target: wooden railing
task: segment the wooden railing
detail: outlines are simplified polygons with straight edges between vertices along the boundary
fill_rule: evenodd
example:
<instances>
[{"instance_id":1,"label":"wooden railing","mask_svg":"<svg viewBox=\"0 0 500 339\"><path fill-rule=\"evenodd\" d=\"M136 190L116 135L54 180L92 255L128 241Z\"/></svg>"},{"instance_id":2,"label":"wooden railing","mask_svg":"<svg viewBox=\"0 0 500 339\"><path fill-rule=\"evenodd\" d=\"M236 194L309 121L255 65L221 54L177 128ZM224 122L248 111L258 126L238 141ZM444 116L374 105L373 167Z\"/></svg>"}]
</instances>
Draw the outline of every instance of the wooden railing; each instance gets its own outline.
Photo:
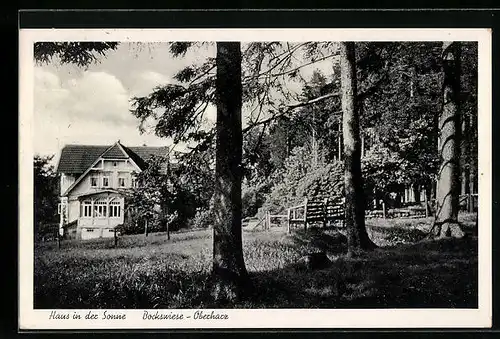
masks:
<instances>
[{"instance_id":1,"label":"wooden railing","mask_svg":"<svg viewBox=\"0 0 500 339\"><path fill-rule=\"evenodd\" d=\"M394 208L386 209L385 203L382 202L382 210L368 210L365 214L367 218L407 218L422 218L431 216L435 214L436 204L435 198L421 203L415 203L399 208ZM459 205L461 209L470 210L476 210L478 202L478 195L476 194L459 195Z\"/></svg>"},{"instance_id":2,"label":"wooden railing","mask_svg":"<svg viewBox=\"0 0 500 339\"><path fill-rule=\"evenodd\" d=\"M310 199L306 198L302 204L288 208L287 215L287 227L289 234L293 226L302 224L306 230L310 223L319 223L325 226L333 221L337 222L340 221L344 226L345 212L343 199L336 197L315 197Z\"/></svg>"},{"instance_id":3,"label":"wooden railing","mask_svg":"<svg viewBox=\"0 0 500 339\"><path fill-rule=\"evenodd\" d=\"M274 220L279 219L287 221L287 230L289 234L293 226L303 225L306 230L310 224L320 224L324 227L333 222L341 223L342 228L345 224L345 215L344 200L339 197L315 197L311 198L305 198L302 203L288 208L286 214L272 214L269 210L254 228L260 225L266 230L270 229L275 223ZM423 218L428 217L434 214L435 200L424 201L422 205L417 204L400 208L394 208L386 209L385 203L382 203L382 210L378 210L366 211L366 218L376 217L385 218ZM468 203L468 199L477 199L477 194L460 196L460 204ZM478 200L473 200L476 205Z\"/></svg>"}]
</instances>

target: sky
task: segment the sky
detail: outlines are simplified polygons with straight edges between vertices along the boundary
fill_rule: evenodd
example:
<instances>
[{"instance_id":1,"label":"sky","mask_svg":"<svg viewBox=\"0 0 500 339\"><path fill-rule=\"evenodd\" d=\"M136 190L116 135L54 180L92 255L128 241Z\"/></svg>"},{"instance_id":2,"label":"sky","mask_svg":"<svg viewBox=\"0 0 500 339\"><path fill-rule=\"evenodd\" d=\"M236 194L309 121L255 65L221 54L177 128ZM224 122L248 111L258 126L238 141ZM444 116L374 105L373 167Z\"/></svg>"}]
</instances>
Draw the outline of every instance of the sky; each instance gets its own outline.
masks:
<instances>
[{"instance_id":1,"label":"sky","mask_svg":"<svg viewBox=\"0 0 500 339\"><path fill-rule=\"evenodd\" d=\"M109 51L94 64L85 69L72 65L62 65L55 61L48 64L35 65L34 100L34 154L45 155L55 155L54 162L56 162L61 149L68 144L110 145L118 140L126 146L164 146L172 144L170 140L158 138L151 133L139 134L138 121L130 112L130 99L135 96L141 96L149 94L155 86L173 83L173 75L186 66L195 63L201 63L207 57L215 57L215 47L209 45L189 51L185 57L175 58L170 54L166 43L151 43L143 44L121 43L115 51ZM301 70L304 77L308 78L316 67L328 72L331 66L327 61ZM207 113L208 118L215 121L215 107L210 107Z\"/></svg>"}]
</instances>

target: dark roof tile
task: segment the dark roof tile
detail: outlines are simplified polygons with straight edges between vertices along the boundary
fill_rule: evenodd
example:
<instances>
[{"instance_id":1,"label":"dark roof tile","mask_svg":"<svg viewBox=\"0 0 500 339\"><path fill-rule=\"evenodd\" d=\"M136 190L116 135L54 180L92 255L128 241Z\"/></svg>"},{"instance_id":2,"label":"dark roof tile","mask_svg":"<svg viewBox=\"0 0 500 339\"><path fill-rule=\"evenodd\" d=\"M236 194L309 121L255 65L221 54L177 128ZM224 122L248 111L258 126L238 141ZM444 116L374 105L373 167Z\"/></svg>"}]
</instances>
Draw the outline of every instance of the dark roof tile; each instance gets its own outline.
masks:
<instances>
[{"instance_id":1,"label":"dark roof tile","mask_svg":"<svg viewBox=\"0 0 500 339\"><path fill-rule=\"evenodd\" d=\"M110 158L125 159L126 157L116 144L112 146L92 145L67 145L62 149L61 154L57 168L57 172L69 174L81 174L87 170L99 157ZM144 169L146 163L152 155L159 156L165 156L168 151L168 147L149 147L145 146L131 147L126 147L120 144L133 161L142 169Z\"/></svg>"},{"instance_id":2,"label":"dark roof tile","mask_svg":"<svg viewBox=\"0 0 500 339\"><path fill-rule=\"evenodd\" d=\"M128 158L126 154L122 151L118 145L117 143L110 148L103 154L102 153L101 157L109 159L126 159Z\"/></svg>"},{"instance_id":3,"label":"dark roof tile","mask_svg":"<svg viewBox=\"0 0 500 339\"><path fill-rule=\"evenodd\" d=\"M66 145L62 150L57 169L58 172L70 174L80 174L86 171L104 151L109 148L109 146L81 145Z\"/></svg>"},{"instance_id":4,"label":"dark roof tile","mask_svg":"<svg viewBox=\"0 0 500 339\"><path fill-rule=\"evenodd\" d=\"M144 169L148 160L153 156L167 156L168 152L168 147L149 147L145 146L139 147L128 147L122 146L127 153L134 162L142 169Z\"/></svg>"}]
</instances>

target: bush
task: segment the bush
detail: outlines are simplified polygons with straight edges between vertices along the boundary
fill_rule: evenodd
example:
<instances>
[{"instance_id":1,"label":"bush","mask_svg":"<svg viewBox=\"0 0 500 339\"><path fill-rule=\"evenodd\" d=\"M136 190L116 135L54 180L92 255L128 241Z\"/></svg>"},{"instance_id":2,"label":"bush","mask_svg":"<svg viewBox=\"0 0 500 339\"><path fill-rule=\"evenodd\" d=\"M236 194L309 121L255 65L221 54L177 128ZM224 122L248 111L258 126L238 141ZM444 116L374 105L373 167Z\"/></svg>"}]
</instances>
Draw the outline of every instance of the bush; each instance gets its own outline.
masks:
<instances>
[{"instance_id":1,"label":"bush","mask_svg":"<svg viewBox=\"0 0 500 339\"><path fill-rule=\"evenodd\" d=\"M322 163L315 167L311 167L311 158L310 153L304 147L299 147L293 150L293 154L286 160L284 170L276 176L273 181L277 183L266 197L266 201L258 211L258 217L262 217L267 211L274 213L283 213L287 208L302 202L305 197L322 196L343 196L343 166L342 162Z\"/></svg>"},{"instance_id":2,"label":"bush","mask_svg":"<svg viewBox=\"0 0 500 339\"><path fill-rule=\"evenodd\" d=\"M212 226L214 224L215 220L213 214L210 210L207 210L203 209L205 210L200 210L195 214L194 218L190 220L190 227L195 228L208 228Z\"/></svg>"},{"instance_id":3,"label":"bush","mask_svg":"<svg viewBox=\"0 0 500 339\"><path fill-rule=\"evenodd\" d=\"M324 196L343 196L343 167L341 162L333 162L313 169L298 183L296 195L303 197Z\"/></svg>"},{"instance_id":4,"label":"bush","mask_svg":"<svg viewBox=\"0 0 500 339\"><path fill-rule=\"evenodd\" d=\"M243 218L255 216L260 208L262 207L266 200L266 196L269 192L269 185L267 182L259 184L255 186L244 186L242 189L242 216Z\"/></svg>"}]
</instances>

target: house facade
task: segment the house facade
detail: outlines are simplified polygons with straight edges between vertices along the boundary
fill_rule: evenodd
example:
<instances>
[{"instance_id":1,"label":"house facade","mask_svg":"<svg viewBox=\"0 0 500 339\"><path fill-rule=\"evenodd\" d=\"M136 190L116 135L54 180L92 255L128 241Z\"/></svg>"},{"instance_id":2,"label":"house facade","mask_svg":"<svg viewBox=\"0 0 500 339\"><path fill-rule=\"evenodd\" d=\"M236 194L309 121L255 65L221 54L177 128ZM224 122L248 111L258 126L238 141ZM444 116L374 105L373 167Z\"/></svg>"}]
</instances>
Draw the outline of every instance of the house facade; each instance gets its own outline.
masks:
<instances>
[{"instance_id":1,"label":"house facade","mask_svg":"<svg viewBox=\"0 0 500 339\"><path fill-rule=\"evenodd\" d=\"M126 147L118 141L110 146L78 145L67 145L62 149L56 172L60 175L60 202L59 209L61 234L68 238L79 239L89 239L114 236L115 227L124 223L125 213L125 194L135 185L134 174L143 171L150 156L168 156L168 147Z\"/></svg>"}]
</instances>

